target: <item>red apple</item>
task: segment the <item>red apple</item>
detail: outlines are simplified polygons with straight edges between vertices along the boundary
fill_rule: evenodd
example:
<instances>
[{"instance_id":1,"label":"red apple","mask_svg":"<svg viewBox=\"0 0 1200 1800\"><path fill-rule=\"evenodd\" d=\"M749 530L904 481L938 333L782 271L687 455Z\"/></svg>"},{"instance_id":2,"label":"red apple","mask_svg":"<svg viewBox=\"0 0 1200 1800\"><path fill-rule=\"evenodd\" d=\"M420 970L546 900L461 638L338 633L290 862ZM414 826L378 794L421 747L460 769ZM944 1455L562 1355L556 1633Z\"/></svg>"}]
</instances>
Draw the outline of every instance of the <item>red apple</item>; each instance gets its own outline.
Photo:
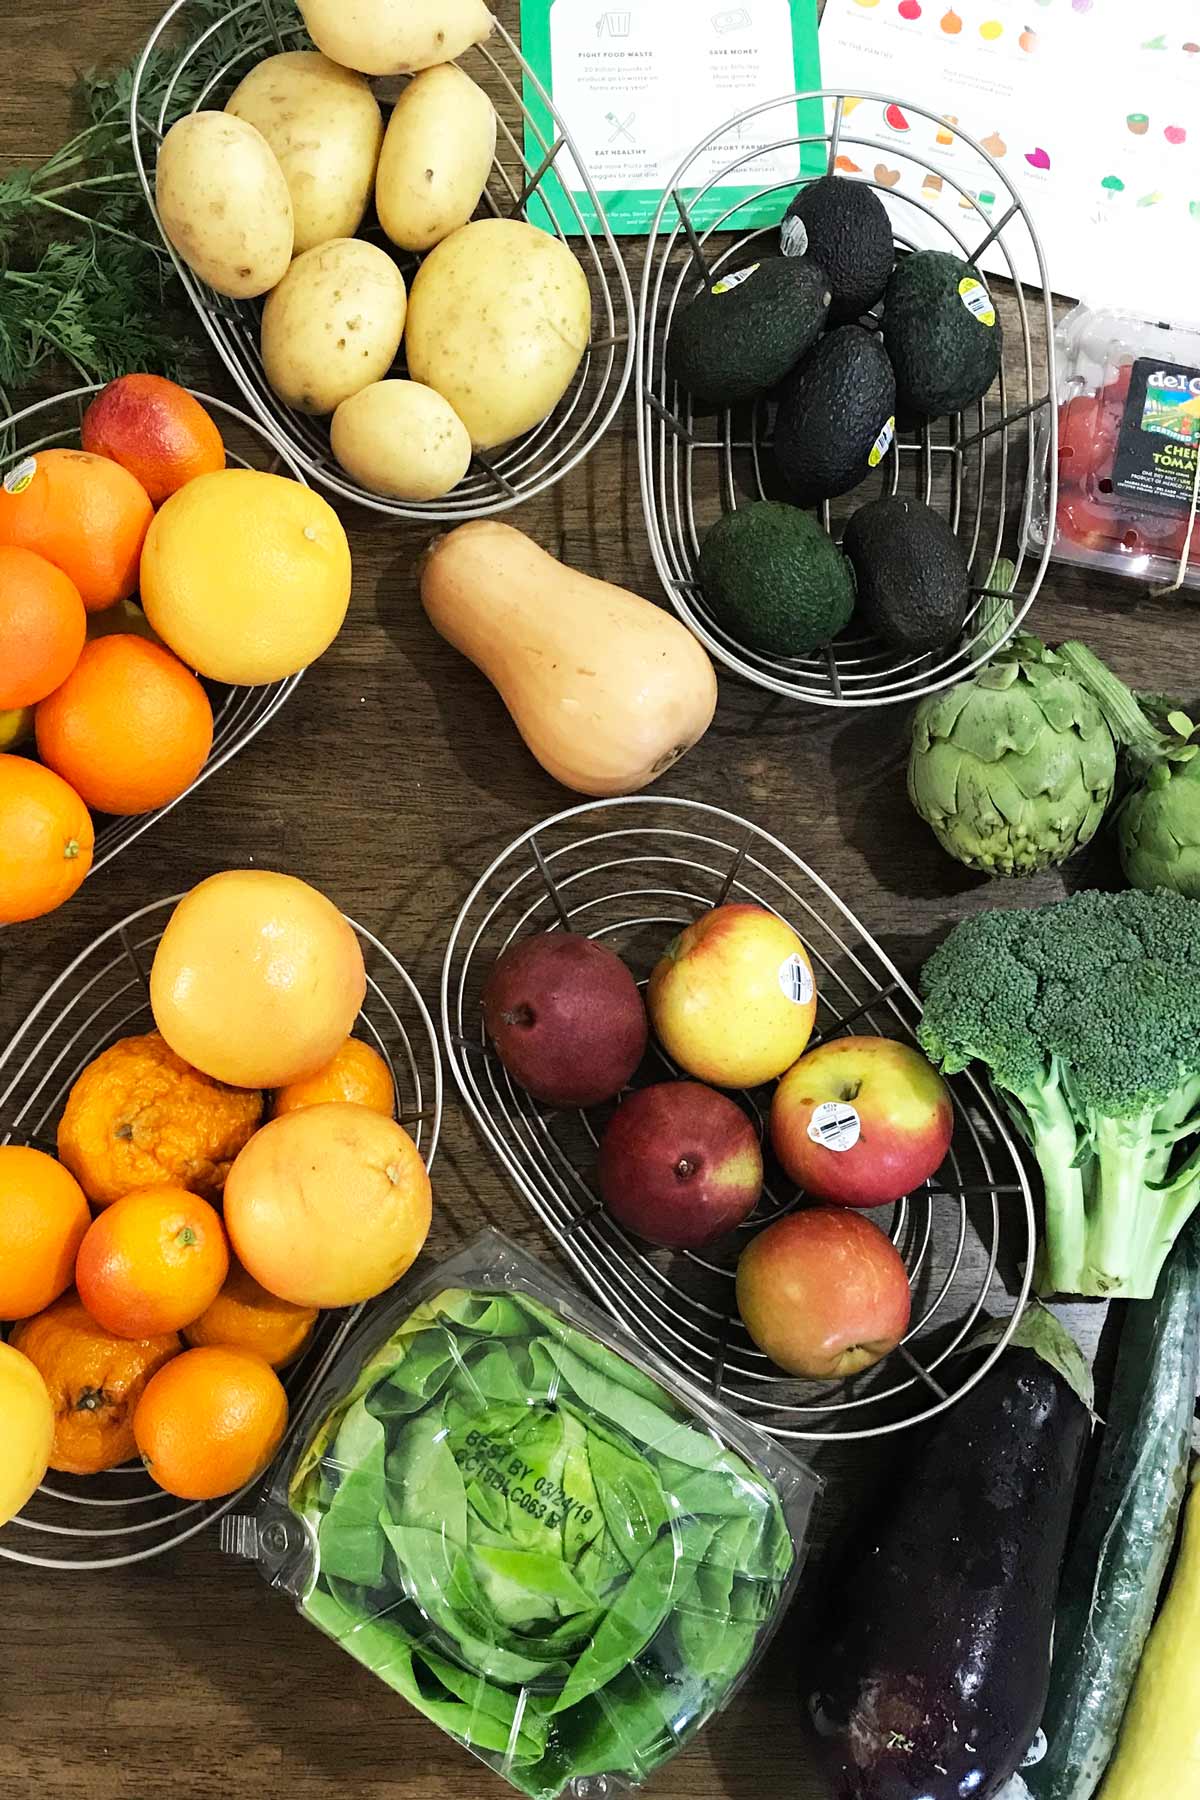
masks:
<instances>
[{"instance_id":1,"label":"red apple","mask_svg":"<svg viewBox=\"0 0 1200 1800\"><path fill-rule=\"evenodd\" d=\"M757 1133L746 1115L732 1099L696 1082L667 1082L641 1089L623 1100L602 1137L597 1175L601 1196L610 1214L631 1232L653 1243L674 1248L695 1248L709 1244L745 1220L756 1206L762 1189L763 1163Z\"/></svg>"},{"instance_id":2,"label":"red apple","mask_svg":"<svg viewBox=\"0 0 1200 1800\"><path fill-rule=\"evenodd\" d=\"M860 1214L835 1208L820 1208L793 1213L768 1226L750 1242L738 1263L736 1287L738 1311L755 1345L789 1374L820 1380L839 1380L871 1367L896 1347L909 1327L911 1301L905 1264L888 1237Z\"/></svg>"},{"instance_id":3,"label":"red apple","mask_svg":"<svg viewBox=\"0 0 1200 1800\"><path fill-rule=\"evenodd\" d=\"M832 1039L802 1057L778 1084L770 1112L771 1143L785 1172L813 1198L851 1207L870 1207L896 1201L923 1183L944 1161L953 1135L953 1104L947 1084L924 1056L912 1046L882 1037L844 1037Z\"/></svg>"},{"instance_id":4,"label":"red apple","mask_svg":"<svg viewBox=\"0 0 1200 1800\"><path fill-rule=\"evenodd\" d=\"M505 1070L536 1099L555 1107L587 1107L612 1099L630 1080L647 1049L648 1023L641 995L630 971L611 949L585 936L558 930L520 940L501 953L489 976L482 996L485 1027Z\"/></svg>"}]
</instances>

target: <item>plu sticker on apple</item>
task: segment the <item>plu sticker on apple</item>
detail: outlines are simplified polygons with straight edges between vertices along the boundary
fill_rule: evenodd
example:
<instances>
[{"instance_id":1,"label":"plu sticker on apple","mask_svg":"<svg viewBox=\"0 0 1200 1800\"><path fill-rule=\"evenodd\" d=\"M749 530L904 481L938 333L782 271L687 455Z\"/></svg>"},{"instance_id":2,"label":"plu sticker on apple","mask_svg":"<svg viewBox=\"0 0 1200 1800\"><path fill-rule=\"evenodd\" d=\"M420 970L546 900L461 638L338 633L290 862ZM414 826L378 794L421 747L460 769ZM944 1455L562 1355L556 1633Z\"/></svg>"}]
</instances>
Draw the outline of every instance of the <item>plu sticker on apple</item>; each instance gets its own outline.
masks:
<instances>
[{"instance_id":1,"label":"plu sticker on apple","mask_svg":"<svg viewBox=\"0 0 1200 1800\"><path fill-rule=\"evenodd\" d=\"M811 971L806 959L798 953L792 953L780 966L778 978L780 988L786 998L799 1005L807 1005L812 1001L815 990Z\"/></svg>"},{"instance_id":2,"label":"plu sticker on apple","mask_svg":"<svg viewBox=\"0 0 1200 1800\"><path fill-rule=\"evenodd\" d=\"M861 1119L855 1108L847 1102L827 1101L821 1103L815 1108L807 1128L807 1136L814 1142L832 1151L843 1152L850 1150L859 1142L861 1131Z\"/></svg>"}]
</instances>

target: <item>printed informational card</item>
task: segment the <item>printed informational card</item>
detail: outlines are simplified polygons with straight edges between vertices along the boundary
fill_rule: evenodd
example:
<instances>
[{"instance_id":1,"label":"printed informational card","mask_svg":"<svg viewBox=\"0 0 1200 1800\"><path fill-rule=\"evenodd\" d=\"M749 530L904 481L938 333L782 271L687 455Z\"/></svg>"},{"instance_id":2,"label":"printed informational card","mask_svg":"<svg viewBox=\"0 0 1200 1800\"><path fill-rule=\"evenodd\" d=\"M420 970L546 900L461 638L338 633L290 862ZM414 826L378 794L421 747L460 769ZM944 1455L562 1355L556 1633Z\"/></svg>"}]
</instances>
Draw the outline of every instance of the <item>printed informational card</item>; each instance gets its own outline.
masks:
<instances>
[{"instance_id":1,"label":"printed informational card","mask_svg":"<svg viewBox=\"0 0 1200 1800\"><path fill-rule=\"evenodd\" d=\"M824 85L853 97L887 93L893 104L854 97L848 104L840 172L861 175L927 208L936 217L978 239L985 232L953 183L967 189L990 218L999 219L1009 200L993 169L953 135L955 126L979 142L1018 191L1039 236L1054 291L1155 319L1200 320L1200 0L827 0L820 31ZM1037 265L1024 231L1012 233L1021 279L1038 282ZM994 244L981 258L985 270L1008 273L1005 255ZM920 211L908 205L895 210L911 233L921 234Z\"/></svg>"},{"instance_id":2,"label":"printed informational card","mask_svg":"<svg viewBox=\"0 0 1200 1800\"><path fill-rule=\"evenodd\" d=\"M820 87L816 0L639 0L613 7L604 0L521 0L522 52L564 119L615 233L647 233L663 195L687 154L725 122L766 101ZM688 196L744 156L733 183L714 188L689 212L701 229L764 187L824 172L825 148L784 143L783 115L778 108L757 120L750 120L712 145L689 178ZM564 149L540 191L562 229L576 235L581 229L562 186L570 189L589 229L598 224L574 159ZM778 194L739 210L738 229L777 222L784 207ZM528 82L524 102L548 146L556 136L548 112ZM796 136L823 131L820 101L798 103ZM525 154L534 169L545 154L532 127L526 126ZM537 203L529 214L539 224Z\"/></svg>"}]
</instances>

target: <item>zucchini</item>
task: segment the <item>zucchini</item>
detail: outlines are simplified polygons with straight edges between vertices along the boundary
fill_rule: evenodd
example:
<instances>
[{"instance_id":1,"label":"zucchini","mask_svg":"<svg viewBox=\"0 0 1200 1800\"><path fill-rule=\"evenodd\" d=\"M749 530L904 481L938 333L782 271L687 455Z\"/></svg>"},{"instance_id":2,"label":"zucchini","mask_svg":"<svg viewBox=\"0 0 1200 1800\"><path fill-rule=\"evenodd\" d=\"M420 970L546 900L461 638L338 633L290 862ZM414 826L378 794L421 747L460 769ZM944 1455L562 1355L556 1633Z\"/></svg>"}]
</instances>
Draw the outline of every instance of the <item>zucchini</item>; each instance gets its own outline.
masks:
<instances>
[{"instance_id":1,"label":"zucchini","mask_svg":"<svg viewBox=\"0 0 1200 1800\"><path fill-rule=\"evenodd\" d=\"M1194 1225L1182 1235L1162 1273L1154 1299L1128 1305L1121 1336L1113 1392L1095 1477L1064 1577L1058 1605L1050 1693L1042 1723L1049 1743L1046 1758L1024 1774L1035 1800L1091 1800L1109 1760L1152 1621L1186 1486L1194 1404L1200 1372L1200 1238Z\"/></svg>"},{"instance_id":2,"label":"zucchini","mask_svg":"<svg viewBox=\"0 0 1200 1800\"><path fill-rule=\"evenodd\" d=\"M1120 1729L1116 1752L1100 1791L1099 1800L1194 1800L1200 1792L1200 1500L1200 1488L1194 1481L1186 1507L1182 1546L1164 1607L1150 1634Z\"/></svg>"},{"instance_id":3,"label":"zucchini","mask_svg":"<svg viewBox=\"0 0 1200 1800\"><path fill-rule=\"evenodd\" d=\"M835 1800L992 1800L1015 1774L1035 1736L1047 1692L1055 1598L1079 1470L1091 1425L1087 1370L1073 1342L1048 1312L1038 1307L1027 1314L1009 1348L921 1442L898 1498L880 1526L855 1544L844 1584L836 1597L838 1626L821 1652L820 1686L809 1702L814 1723L824 1742Z\"/></svg>"}]
</instances>

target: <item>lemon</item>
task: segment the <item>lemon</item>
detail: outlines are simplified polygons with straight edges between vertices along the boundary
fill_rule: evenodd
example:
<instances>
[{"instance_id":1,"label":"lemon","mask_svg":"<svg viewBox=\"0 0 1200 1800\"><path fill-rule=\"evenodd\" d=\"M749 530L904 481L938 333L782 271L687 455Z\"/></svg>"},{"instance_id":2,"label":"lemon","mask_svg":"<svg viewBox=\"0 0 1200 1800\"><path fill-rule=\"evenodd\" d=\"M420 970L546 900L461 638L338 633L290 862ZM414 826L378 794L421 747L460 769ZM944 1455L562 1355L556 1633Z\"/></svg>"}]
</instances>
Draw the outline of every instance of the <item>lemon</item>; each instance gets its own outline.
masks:
<instances>
[{"instance_id":1,"label":"lemon","mask_svg":"<svg viewBox=\"0 0 1200 1800\"><path fill-rule=\"evenodd\" d=\"M345 533L333 509L308 487L280 476L247 469L227 469L194 478L166 501L151 524L142 553L140 591L146 617L163 642L200 675L229 684L251 685L273 682L296 673L327 650L345 618L351 587L351 556Z\"/></svg>"},{"instance_id":2,"label":"lemon","mask_svg":"<svg viewBox=\"0 0 1200 1800\"><path fill-rule=\"evenodd\" d=\"M54 1417L50 1396L40 1372L26 1356L0 1341L0 1417L3 1421L4 1456L0 1460L0 1526L9 1521L26 1503L45 1477L53 1445Z\"/></svg>"}]
</instances>

